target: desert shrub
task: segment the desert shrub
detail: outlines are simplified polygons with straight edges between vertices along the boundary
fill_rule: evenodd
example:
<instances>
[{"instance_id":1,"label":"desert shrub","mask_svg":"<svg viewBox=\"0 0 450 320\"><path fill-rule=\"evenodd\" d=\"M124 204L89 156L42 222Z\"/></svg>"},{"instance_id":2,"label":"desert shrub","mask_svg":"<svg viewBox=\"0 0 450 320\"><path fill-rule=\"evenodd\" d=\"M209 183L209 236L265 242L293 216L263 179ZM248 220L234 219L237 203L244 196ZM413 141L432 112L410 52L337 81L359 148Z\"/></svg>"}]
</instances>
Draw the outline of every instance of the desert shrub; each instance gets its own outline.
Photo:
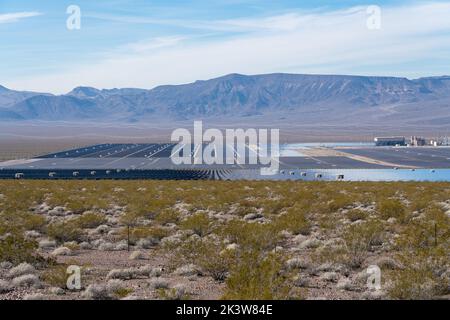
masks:
<instances>
[{"instance_id":1,"label":"desert shrub","mask_svg":"<svg viewBox=\"0 0 450 320\"><path fill-rule=\"evenodd\" d=\"M42 272L41 278L44 282L54 287L62 288L65 289L67 285L67 280L69 275L67 273L67 265L56 265L48 267L43 273Z\"/></svg>"},{"instance_id":2,"label":"desert shrub","mask_svg":"<svg viewBox=\"0 0 450 320\"><path fill-rule=\"evenodd\" d=\"M211 276L215 281L223 281L226 277L231 266L235 261L235 251L226 249L224 245L210 239L200 238L190 238L183 242L175 251L171 263L175 266L190 264L192 264L200 267L201 271L207 275Z\"/></svg>"},{"instance_id":3,"label":"desert shrub","mask_svg":"<svg viewBox=\"0 0 450 320\"><path fill-rule=\"evenodd\" d=\"M340 193L338 193L331 197L329 197L333 199L327 203L326 208L328 212L335 212L339 210L347 207L353 204L354 200L348 196Z\"/></svg>"},{"instance_id":4,"label":"desert shrub","mask_svg":"<svg viewBox=\"0 0 450 320\"><path fill-rule=\"evenodd\" d=\"M450 268L450 263L448 257L448 246L450 242L450 219L442 209L438 207L431 206L427 208L422 218L411 222L403 229L396 241L398 248L397 258L404 267L391 275L392 286L389 289L389 295L395 299L432 299L437 296L449 294L449 277L444 275Z\"/></svg>"},{"instance_id":5,"label":"desert shrub","mask_svg":"<svg viewBox=\"0 0 450 320\"><path fill-rule=\"evenodd\" d=\"M343 237L347 254L347 261L351 267L359 267L366 258L368 253L374 245L380 244L382 242L383 232L383 227L381 223L374 220L351 225L344 231Z\"/></svg>"},{"instance_id":6,"label":"desert shrub","mask_svg":"<svg viewBox=\"0 0 450 320\"><path fill-rule=\"evenodd\" d=\"M183 265L174 270L174 274L176 275L188 277L191 276L203 274L202 273L200 269L197 265L190 263L192 264L189 264Z\"/></svg>"},{"instance_id":7,"label":"desert shrub","mask_svg":"<svg viewBox=\"0 0 450 320\"><path fill-rule=\"evenodd\" d=\"M87 299L98 300L106 300L110 299L110 296L107 290L105 285L102 285L92 284L87 287L82 296Z\"/></svg>"},{"instance_id":8,"label":"desert shrub","mask_svg":"<svg viewBox=\"0 0 450 320\"><path fill-rule=\"evenodd\" d=\"M429 206L432 201L431 199L426 199L420 198L418 199L413 199L413 200L409 206L410 210L413 211L419 211L419 212L425 209Z\"/></svg>"},{"instance_id":9,"label":"desert shrub","mask_svg":"<svg viewBox=\"0 0 450 320\"><path fill-rule=\"evenodd\" d=\"M395 243L403 250L414 250L422 248L438 247L450 243L450 219L442 209L437 207L431 207L424 212L424 216L422 219L413 221L404 227L400 234L400 236Z\"/></svg>"},{"instance_id":10,"label":"desert shrub","mask_svg":"<svg viewBox=\"0 0 450 320\"><path fill-rule=\"evenodd\" d=\"M23 228L26 230L34 230L41 231L45 230L45 227L47 223L45 217L40 215L34 214L27 214L24 219Z\"/></svg>"},{"instance_id":11,"label":"desert shrub","mask_svg":"<svg viewBox=\"0 0 450 320\"><path fill-rule=\"evenodd\" d=\"M275 247L280 238L278 230L271 224L246 223L239 220L232 220L225 225L220 231L223 237L227 238L230 242L238 244L242 250L250 251L253 250L270 250Z\"/></svg>"},{"instance_id":12,"label":"desert shrub","mask_svg":"<svg viewBox=\"0 0 450 320\"><path fill-rule=\"evenodd\" d=\"M388 200L382 200L378 205L379 210L381 218L386 220L390 218L394 218L398 220L400 222L406 222L407 216L407 214L405 206L398 200L386 199Z\"/></svg>"},{"instance_id":13,"label":"desert shrub","mask_svg":"<svg viewBox=\"0 0 450 320\"><path fill-rule=\"evenodd\" d=\"M194 238L191 237L187 239L180 244L173 246L170 245L166 247L166 250L173 253L170 263L173 269L179 266L190 263L195 264L199 259L203 255L204 249L208 243L208 241L202 241L202 239Z\"/></svg>"},{"instance_id":14,"label":"desert shrub","mask_svg":"<svg viewBox=\"0 0 450 320\"><path fill-rule=\"evenodd\" d=\"M28 274L36 274L37 272L34 266L28 263L24 262L23 262L9 270L7 274L7 277L10 278L14 278Z\"/></svg>"},{"instance_id":15,"label":"desert shrub","mask_svg":"<svg viewBox=\"0 0 450 320\"><path fill-rule=\"evenodd\" d=\"M153 238L152 237L151 227L130 227L128 231L128 227L124 227L126 228L122 228L119 235L120 239L127 239L128 237L128 233L129 231L130 240L130 244L135 244L141 239Z\"/></svg>"},{"instance_id":16,"label":"desert shrub","mask_svg":"<svg viewBox=\"0 0 450 320\"><path fill-rule=\"evenodd\" d=\"M149 280L149 286L150 288L155 290L162 289L168 289L169 287L169 281L165 279L161 278L153 278Z\"/></svg>"},{"instance_id":17,"label":"desert shrub","mask_svg":"<svg viewBox=\"0 0 450 320\"><path fill-rule=\"evenodd\" d=\"M47 235L51 237L60 242L75 241L82 241L83 235L83 231L79 227L75 220L69 220L68 221L64 221L52 223L48 226L47 231Z\"/></svg>"},{"instance_id":18,"label":"desert shrub","mask_svg":"<svg viewBox=\"0 0 450 320\"><path fill-rule=\"evenodd\" d=\"M132 293L133 293L133 289L129 288L119 288L113 292L113 294L116 298L120 299L124 298L128 296Z\"/></svg>"},{"instance_id":19,"label":"desert shrub","mask_svg":"<svg viewBox=\"0 0 450 320\"><path fill-rule=\"evenodd\" d=\"M61 194L61 198L56 198L54 195L49 203L50 205L54 206L62 204L62 203L65 204L66 208L71 211L75 213L79 214L85 211L92 209L92 206L88 204L88 203L84 197L79 197L73 196L69 197L62 195Z\"/></svg>"},{"instance_id":20,"label":"desert shrub","mask_svg":"<svg viewBox=\"0 0 450 320\"><path fill-rule=\"evenodd\" d=\"M168 229L161 227L157 226L151 227L153 226L143 226L139 227L130 227L130 244L136 244L139 240L144 239L150 239L156 242L156 243L165 237L169 236L170 232ZM119 236L120 239L128 239L128 228L126 227L121 229Z\"/></svg>"},{"instance_id":21,"label":"desert shrub","mask_svg":"<svg viewBox=\"0 0 450 320\"><path fill-rule=\"evenodd\" d=\"M9 261L15 264L22 262L34 262L37 258L36 254L36 250L38 246L37 242L25 239L22 234L10 234L0 238L0 261Z\"/></svg>"},{"instance_id":22,"label":"desert shrub","mask_svg":"<svg viewBox=\"0 0 450 320\"><path fill-rule=\"evenodd\" d=\"M0 234L22 232L28 230L37 230L41 231L45 228L46 222L45 217L34 214L29 213L25 211L21 211L11 210L13 211L6 210L0 211Z\"/></svg>"},{"instance_id":23,"label":"desert shrub","mask_svg":"<svg viewBox=\"0 0 450 320\"><path fill-rule=\"evenodd\" d=\"M278 214L285 208L289 206L289 204L283 201L279 201L271 200L264 199L258 204L261 205L264 210L265 213L269 215L274 214Z\"/></svg>"},{"instance_id":24,"label":"desert shrub","mask_svg":"<svg viewBox=\"0 0 450 320\"><path fill-rule=\"evenodd\" d=\"M138 217L150 219L152 219L155 217L155 213L150 203L145 201L140 200L136 199L131 201L127 203L127 212L129 212L133 214Z\"/></svg>"},{"instance_id":25,"label":"desert shrub","mask_svg":"<svg viewBox=\"0 0 450 320\"><path fill-rule=\"evenodd\" d=\"M179 220L179 214L176 210L170 209L165 209L156 215L155 220L157 222L163 225L171 223L177 223Z\"/></svg>"},{"instance_id":26,"label":"desert shrub","mask_svg":"<svg viewBox=\"0 0 450 320\"><path fill-rule=\"evenodd\" d=\"M168 229L162 227L156 226L152 227L151 227L149 231L150 237L155 239L160 240L168 236L169 236L170 232Z\"/></svg>"},{"instance_id":27,"label":"desert shrub","mask_svg":"<svg viewBox=\"0 0 450 320\"><path fill-rule=\"evenodd\" d=\"M317 221L318 224L320 228L326 232L331 232L339 227L342 223L340 219L335 219L332 214L328 213L323 213L321 214L316 214L311 217L312 220Z\"/></svg>"},{"instance_id":28,"label":"desert shrub","mask_svg":"<svg viewBox=\"0 0 450 320\"><path fill-rule=\"evenodd\" d=\"M436 279L430 271L425 269L409 269L396 272L392 280L393 282L388 291L389 296L394 299L407 300L411 299L414 300L426 299L427 300L432 299L441 293L443 293L438 283L436 283Z\"/></svg>"},{"instance_id":29,"label":"desert shrub","mask_svg":"<svg viewBox=\"0 0 450 320\"><path fill-rule=\"evenodd\" d=\"M82 248L79 243L73 242L68 242L63 245L68 248L71 251L76 251L81 249Z\"/></svg>"},{"instance_id":30,"label":"desert shrub","mask_svg":"<svg viewBox=\"0 0 450 320\"><path fill-rule=\"evenodd\" d=\"M226 249L214 254L211 252L209 256L205 255L198 261L199 265L204 272L212 277L215 281L224 281L227 277L230 269L233 264L236 260L235 255L235 251Z\"/></svg>"},{"instance_id":31,"label":"desert shrub","mask_svg":"<svg viewBox=\"0 0 450 320\"><path fill-rule=\"evenodd\" d=\"M95 228L105 223L106 219L104 215L92 212L87 212L82 215L76 218L75 218L73 223L78 226L78 228L84 229L87 228Z\"/></svg>"},{"instance_id":32,"label":"desert shrub","mask_svg":"<svg viewBox=\"0 0 450 320\"><path fill-rule=\"evenodd\" d=\"M349 261L349 254L348 249L344 246L324 246L313 251L311 255L311 259L316 263L320 264L329 263L340 263Z\"/></svg>"},{"instance_id":33,"label":"desert shrub","mask_svg":"<svg viewBox=\"0 0 450 320\"><path fill-rule=\"evenodd\" d=\"M433 226L434 231L437 238L437 242L441 243L448 243L450 240L450 217L443 209L439 207L434 206L426 210L424 214L424 220Z\"/></svg>"},{"instance_id":34,"label":"desert shrub","mask_svg":"<svg viewBox=\"0 0 450 320\"><path fill-rule=\"evenodd\" d=\"M305 259L300 258L296 257L297 258L292 258L286 261L286 267L288 270L303 269L307 269L310 267L310 263Z\"/></svg>"},{"instance_id":35,"label":"desert shrub","mask_svg":"<svg viewBox=\"0 0 450 320\"><path fill-rule=\"evenodd\" d=\"M258 210L254 206L246 206L249 204L244 204L244 206L241 202L239 205L235 207L235 209L233 213L234 214L238 216L243 217L246 215L254 213L258 212L256 211Z\"/></svg>"},{"instance_id":36,"label":"desert shrub","mask_svg":"<svg viewBox=\"0 0 450 320\"><path fill-rule=\"evenodd\" d=\"M259 252L246 252L240 259L239 263L235 264L230 271L230 275L226 282L226 286L223 299L238 300L262 300L285 299L289 298L290 288L289 279L283 272L282 267L284 262L280 255L270 254L262 258Z\"/></svg>"},{"instance_id":37,"label":"desert shrub","mask_svg":"<svg viewBox=\"0 0 450 320\"><path fill-rule=\"evenodd\" d=\"M106 287L109 294L113 299L120 299L124 298L133 292L133 289L129 288L126 287L124 282L120 280L116 279L112 279L107 282Z\"/></svg>"},{"instance_id":38,"label":"desert shrub","mask_svg":"<svg viewBox=\"0 0 450 320\"><path fill-rule=\"evenodd\" d=\"M135 226L139 225L139 222L141 218L136 212L132 211L128 211L126 212L120 216L119 220L122 225L129 226Z\"/></svg>"},{"instance_id":39,"label":"desert shrub","mask_svg":"<svg viewBox=\"0 0 450 320\"><path fill-rule=\"evenodd\" d=\"M206 213L197 213L187 218L180 223L180 227L183 229L187 230L191 230L196 234L202 237L209 233L210 232L212 223Z\"/></svg>"},{"instance_id":40,"label":"desert shrub","mask_svg":"<svg viewBox=\"0 0 450 320\"><path fill-rule=\"evenodd\" d=\"M354 209L349 211L348 211L346 215L349 220L353 222L360 220L364 220L368 217L368 213L365 211L358 209Z\"/></svg>"},{"instance_id":41,"label":"desert shrub","mask_svg":"<svg viewBox=\"0 0 450 320\"><path fill-rule=\"evenodd\" d=\"M40 280L38 276L33 274L24 274L26 275L19 276L13 279L11 284L15 287L29 287L40 288L41 284Z\"/></svg>"},{"instance_id":42,"label":"desert shrub","mask_svg":"<svg viewBox=\"0 0 450 320\"><path fill-rule=\"evenodd\" d=\"M304 235L309 234L310 228L310 223L306 217L302 209L297 207L287 209L287 212L277 217L274 223L275 227L280 231L285 230L292 232L294 234L302 234Z\"/></svg>"},{"instance_id":43,"label":"desert shrub","mask_svg":"<svg viewBox=\"0 0 450 320\"><path fill-rule=\"evenodd\" d=\"M401 249L406 250L409 248L413 249L416 248L425 248L433 246L439 241L439 230L436 238L435 233L435 225L429 222L427 223L420 223L416 222L410 224L404 229L402 231L399 238L397 239L396 243Z\"/></svg>"},{"instance_id":44,"label":"desert shrub","mask_svg":"<svg viewBox=\"0 0 450 320\"><path fill-rule=\"evenodd\" d=\"M448 294L450 284L449 279L444 276L450 266L448 259L448 249L443 246L434 248L420 249L412 251L404 251L398 254L398 258L406 268L404 268L390 274L391 285L389 286L388 293L391 298L404 300L407 299L433 299L438 296Z\"/></svg>"},{"instance_id":45,"label":"desert shrub","mask_svg":"<svg viewBox=\"0 0 450 320\"><path fill-rule=\"evenodd\" d=\"M72 250L67 247L59 247L55 249L54 249L51 254L56 257L57 256L67 256L72 255Z\"/></svg>"},{"instance_id":46,"label":"desert shrub","mask_svg":"<svg viewBox=\"0 0 450 320\"><path fill-rule=\"evenodd\" d=\"M190 299L190 295L186 292L186 288L182 285L177 285L172 288L161 288L157 290L157 293L160 299L167 300L188 300Z\"/></svg>"},{"instance_id":47,"label":"desert shrub","mask_svg":"<svg viewBox=\"0 0 450 320\"><path fill-rule=\"evenodd\" d=\"M64 205L67 209L75 213L80 214L86 211L93 209L104 208L109 208L108 199L106 198L107 194L100 189L92 188L88 188L91 190L82 193L71 190L76 192L70 192L71 188L66 188L59 190L54 190L48 202L49 205L54 206Z\"/></svg>"}]
</instances>

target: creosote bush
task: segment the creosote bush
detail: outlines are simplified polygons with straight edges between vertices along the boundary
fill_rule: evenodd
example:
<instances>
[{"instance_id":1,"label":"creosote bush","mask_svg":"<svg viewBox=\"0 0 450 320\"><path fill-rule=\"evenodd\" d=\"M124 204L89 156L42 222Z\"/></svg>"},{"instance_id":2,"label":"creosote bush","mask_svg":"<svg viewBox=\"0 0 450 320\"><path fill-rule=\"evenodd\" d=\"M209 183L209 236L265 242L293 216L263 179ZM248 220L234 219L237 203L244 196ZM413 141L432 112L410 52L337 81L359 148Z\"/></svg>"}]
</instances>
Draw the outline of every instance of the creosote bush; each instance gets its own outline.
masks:
<instances>
[{"instance_id":1,"label":"creosote bush","mask_svg":"<svg viewBox=\"0 0 450 320\"><path fill-rule=\"evenodd\" d=\"M141 239L151 239L157 241L159 241L165 237L169 236L170 232L168 229L158 226L143 226L141 227L130 227L130 243L135 244ZM128 239L128 228L126 227L121 230L119 235L120 239Z\"/></svg>"},{"instance_id":2,"label":"creosote bush","mask_svg":"<svg viewBox=\"0 0 450 320\"><path fill-rule=\"evenodd\" d=\"M275 227L280 231L285 230L292 232L294 234L302 234L306 235L309 234L310 228L310 223L306 217L304 212L302 208L293 207L288 209L284 214L277 217L274 222Z\"/></svg>"},{"instance_id":3,"label":"creosote bush","mask_svg":"<svg viewBox=\"0 0 450 320\"><path fill-rule=\"evenodd\" d=\"M273 250L280 239L279 231L271 224L248 223L237 220L232 220L220 229L221 235L233 243L237 243L243 250L254 250Z\"/></svg>"},{"instance_id":4,"label":"creosote bush","mask_svg":"<svg viewBox=\"0 0 450 320\"><path fill-rule=\"evenodd\" d=\"M396 272L390 274L391 285L388 292L391 298L398 299L432 299L436 297L450 294L450 274L448 273L450 269L449 251L450 235L450 218L440 207L429 207L424 213L423 217L407 224L400 233L400 237L396 240L397 250L397 258L404 267Z\"/></svg>"},{"instance_id":5,"label":"creosote bush","mask_svg":"<svg viewBox=\"0 0 450 320\"><path fill-rule=\"evenodd\" d=\"M180 223L181 228L187 230L191 230L196 234L201 237L202 237L209 233L211 229L212 222L211 221L206 213L200 212L202 213L197 213L187 218Z\"/></svg>"},{"instance_id":6,"label":"creosote bush","mask_svg":"<svg viewBox=\"0 0 450 320\"><path fill-rule=\"evenodd\" d=\"M22 234L10 234L0 237L0 261L8 261L17 264L23 262L33 262L37 260L36 250L38 246L37 242L35 241L25 239Z\"/></svg>"},{"instance_id":7,"label":"creosote bush","mask_svg":"<svg viewBox=\"0 0 450 320\"><path fill-rule=\"evenodd\" d=\"M44 282L52 286L52 287L56 287L65 289L67 285L67 280L69 275L67 273L67 269L68 265L62 264L60 265L56 265L50 266L42 273L41 278Z\"/></svg>"},{"instance_id":8,"label":"creosote bush","mask_svg":"<svg viewBox=\"0 0 450 320\"><path fill-rule=\"evenodd\" d=\"M239 263L235 264L231 270L230 275L226 282L227 286L223 298L233 300L262 300L285 299L289 299L291 287L288 275L284 273L283 268L284 262L282 257L276 254L271 253L264 257L261 256L260 252L245 252L240 258Z\"/></svg>"},{"instance_id":9,"label":"creosote bush","mask_svg":"<svg viewBox=\"0 0 450 320\"><path fill-rule=\"evenodd\" d=\"M408 218L406 209L404 205L398 200L386 199L388 200L382 200L379 204L379 210L381 218L387 220L390 218L394 218L403 223L406 222L407 218Z\"/></svg>"},{"instance_id":10,"label":"creosote bush","mask_svg":"<svg viewBox=\"0 0 450 320\"><path fill-rule=\"evenodd\" d=\"M157 214L154 220L162 225L163 225L171 223L177 223L179 220L179 214L176 210L170 209L164 209L166 210L162 210L159 214Z\"/></svg>"},{"instance_id":11,"label":"creosote bush","mask_svg":"<svg viewBox=\"0 0 450 320\"><path fill-rule=\"evenodd\" d=\"M383 226L379 221L373 220L361 223L350 225L344 232L343 238L345 242L347 261L350 266L356 268L361 266L368 254L372 249L373 246L382 244L383 240Z\"/></svg>"},{"instance_id":12,"label":"creosote bush","mask_svg":"<svg viewBox=\"0 0 450 320\"><path fill-rule=\"evenodd\" d=\"M104 215L92 212L85 212L84 214L74 219L73 223L79 228L83 229L90 228L94 228L105 223L106 219Z\"/></svg>"},{"instance_id":13,"label":"creosote bush","mask_svg":"<svg viewBox=\"0 0 450 320\"><path fill-rule=\"evenodd\" d=\"M76 220L69 220L67 221L63 221L52 223L48 226L47 233L50 237L60 242L73 241L82 241L83 237L83 232L80 228Z\"/></svg>"},{"instance_id":14,"label":"creosote bush","mask_svg":"<svg viewBox=\"0 0 450 320\"><path fill-rule=\"evenodd\" d=\"M223 281L227 276L230 268L236 261L236 254L234 250L227 249L222 243L218 243L210 239L194 238L190 238L182 243L182 245L175 248L175 253L172 260L172 263L175 267L190 264L197 265L203 273L210 276L217 281Z\"/></svg>"},{"instance_id":15,"label":"creosote bush","mask_svg":"<svg viewBox=\"0 0 450 320\"><path fill-rule=\"evenodd\" d=\"M368 217L368 213L362 210L358 209L352 209L354 210L349 210L346 215L350 221L354 222L360 220L364 220Z\"/></svg>"},{"instance_id":16,"label":"creosote bush","mask_svg":"<svg viewBox=\"0 0 450 320\"><path fill-rule=\"evenodd\" d=\"M424 249L418 249L408 253L401 253L397 256L405 267L403 269L390 273L391 284L388 290L389 296L394 299L400 299L404 300L409 299L419 300L426 299L432 299L435 297L450 294L450 277L444 274L450 267L450 263L448 260L448 249L441 247Z\"/></svg>"}]
</instances>

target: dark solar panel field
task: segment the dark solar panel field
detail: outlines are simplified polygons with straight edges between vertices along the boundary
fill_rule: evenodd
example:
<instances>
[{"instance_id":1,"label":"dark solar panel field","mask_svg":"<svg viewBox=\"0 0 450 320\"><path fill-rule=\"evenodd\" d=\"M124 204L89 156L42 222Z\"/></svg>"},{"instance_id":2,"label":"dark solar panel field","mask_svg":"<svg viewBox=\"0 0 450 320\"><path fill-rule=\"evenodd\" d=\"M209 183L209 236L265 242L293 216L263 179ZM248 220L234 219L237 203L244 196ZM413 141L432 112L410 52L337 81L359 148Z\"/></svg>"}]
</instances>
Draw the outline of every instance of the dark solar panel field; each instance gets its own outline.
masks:
<instances>
[{"instance_id":1,"label":"dark solar panel field","mask_svg":"<svg viewBox=\"0 0 450 320\"><path fill-rule=\"evenodd\" d=\"M39 156L33 159L0 163L0 179L26 178L33 179L168 179L172 180L219 179L226 179L239 176L259 178L258 173L260 168L269 165L255 164L249 164L248 157L254 151L248 147L245 153L245 164L174 164L171 157L175 154L184 155L182 150L174 144L101 144ZM393 165L433 169L450 168L450 148L433 148L429 147L415 148L360 147L356 148L335 148L349 156L285 156L279 158L279 170L287 170L286 172L306 170L354 170L393 169ZM226 145L222 151L226 159L230 156L234 158L239 152L232 146ZM191 146L189 156L193 163L193 158L201 153L198 147ZM385 163L381 164L354 158L351 155L377 160Z\"/></svg>"},{"instance_id":2,"label":"dark solar panel field","mask_svg":"<svg viewBox=\"0 0 450 320\"><path fill-rule=\"evenodd\" d=\"M67 158L120 158L124 157L135 158L162 157L170 157L174 144L102 144L100 145L90 146L88 147L64 151L37 157L38 158L50 158L54 159Z\"/></svg>"}]
</instances>

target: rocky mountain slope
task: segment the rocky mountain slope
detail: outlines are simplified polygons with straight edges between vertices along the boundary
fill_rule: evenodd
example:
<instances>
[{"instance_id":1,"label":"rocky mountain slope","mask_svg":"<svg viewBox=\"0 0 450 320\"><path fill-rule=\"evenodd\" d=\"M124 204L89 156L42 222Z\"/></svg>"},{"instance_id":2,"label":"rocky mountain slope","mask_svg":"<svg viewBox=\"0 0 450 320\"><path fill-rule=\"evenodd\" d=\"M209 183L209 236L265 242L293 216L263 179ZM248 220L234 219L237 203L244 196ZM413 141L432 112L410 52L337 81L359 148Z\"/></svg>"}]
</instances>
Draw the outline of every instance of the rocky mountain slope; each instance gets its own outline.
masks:
<instances>
[{"instance_id":1,"label":"rocky mountain slope","mask_svg":"<svg viewBox=\"0 0 450 320\"><path fill-rule=\"evenodd\" d=\"M146 121L157 118L172 119L189 119L261 116L276 114L278 116L306 113L319 115L324 120L338 119L344 114L361 116L386 112L399 114L398 107L403 113L408 111L408 105L417 115L417 104L424 106L422 112L429 115L434 113L433 106L438 104L439 110L435 115L440 119L450 116L450 77L433 77L410 80L406 78L326 75L271 74L250 76L231 74L219 78L182 85L172 85L160 86L150 90L128 88L104 90L87 87L79 87L64 95L59 96L39 93L14 91L0 86L0 120L13 120L82 121L86 120L135 122ZM446 114L442 114L442 109L447 110Z\"/></svg>"}]
</instances>

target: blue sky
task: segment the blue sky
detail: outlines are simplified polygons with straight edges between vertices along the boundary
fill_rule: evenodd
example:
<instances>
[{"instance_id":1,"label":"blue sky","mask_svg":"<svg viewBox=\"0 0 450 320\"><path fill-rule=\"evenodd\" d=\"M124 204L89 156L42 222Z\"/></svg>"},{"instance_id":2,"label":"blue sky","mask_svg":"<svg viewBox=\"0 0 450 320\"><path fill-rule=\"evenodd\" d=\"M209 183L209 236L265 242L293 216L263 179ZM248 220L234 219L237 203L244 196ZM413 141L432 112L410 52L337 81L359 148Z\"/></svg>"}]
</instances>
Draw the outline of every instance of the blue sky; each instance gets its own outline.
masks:
<instances>
[{"instance_id":1,"label":"blue sky","mask_svg":"<svg viewBox=\"0 0 450 320\"><path fill-rule=\"evenodd\" d=\"M189 0L185 1L117 0L112 1L62 0L0 0L0 84L16 89L63 93L78 85L88 85L102 88L121 87L137 87L150 88L162 84L175 84L210 78L234 72L249 74L276 72L381 75L413 77L450 74L450 1L376 1L370 2L351 0L338 1L248 0ZM73 4L81 8L81 30L66 29L67 7ZM381 29L369 30L366 23L370 16L366 9L371 5L377 5L381 10Z\"/></svg>"}]
</instances>

